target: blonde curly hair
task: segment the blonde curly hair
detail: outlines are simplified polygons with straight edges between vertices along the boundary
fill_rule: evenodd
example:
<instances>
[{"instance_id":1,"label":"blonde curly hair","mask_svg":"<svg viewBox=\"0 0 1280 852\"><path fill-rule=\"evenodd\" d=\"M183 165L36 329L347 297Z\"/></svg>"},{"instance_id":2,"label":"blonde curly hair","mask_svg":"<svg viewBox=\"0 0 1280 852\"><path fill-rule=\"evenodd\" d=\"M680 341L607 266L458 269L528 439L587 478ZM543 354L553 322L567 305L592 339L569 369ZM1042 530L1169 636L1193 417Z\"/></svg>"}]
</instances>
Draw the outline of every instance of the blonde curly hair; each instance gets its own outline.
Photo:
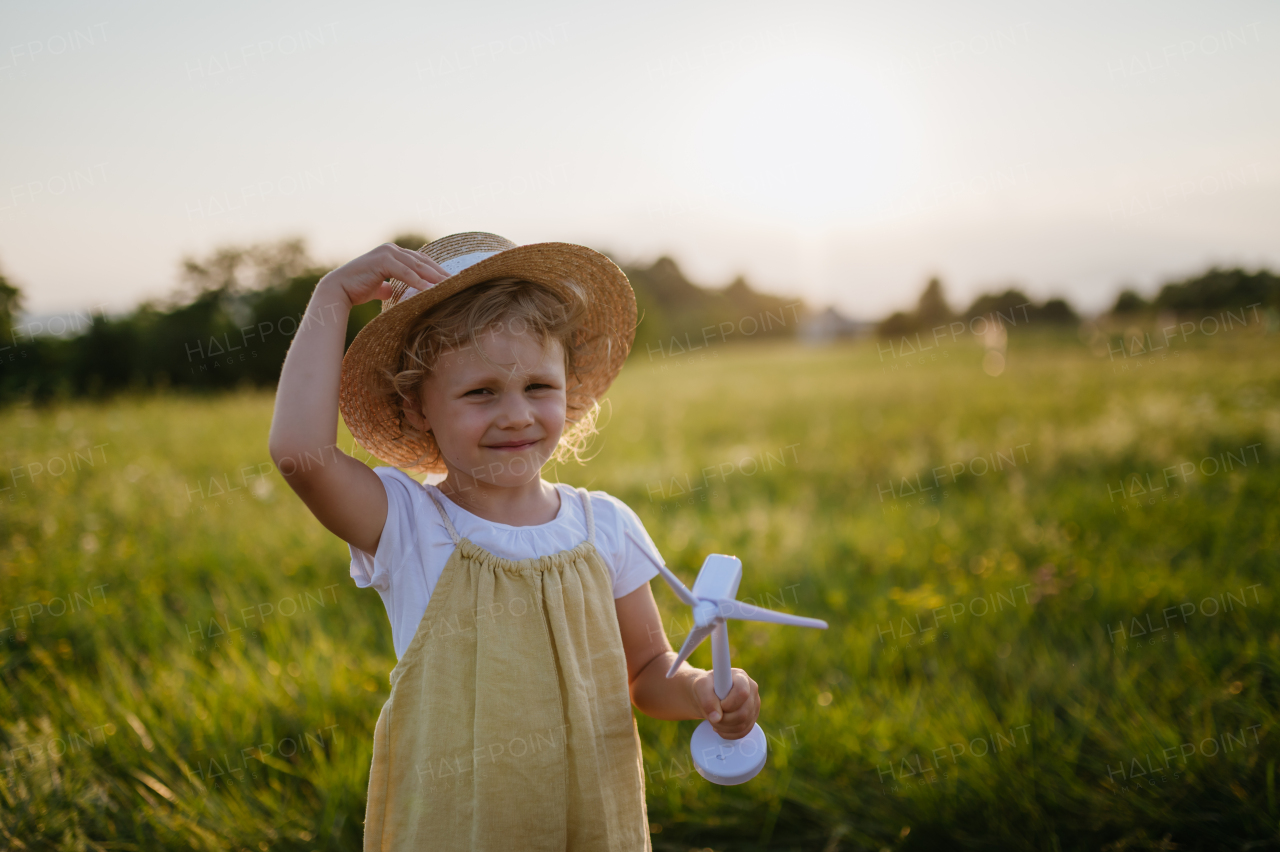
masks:
<instances>
[{"instance_id":1,"label":"blonde curly hair","mask_svg":"<svg viewBox=\"0 0 1280 852\"><path fill-rule=\"evenodd\" d=\"M420 408L422 383L431 375L443 354L470 347L491 366L496 366L477 343L480 337L491 331L507 330L535 335L542 345L557 339L564 352L566 380L566 419L564 431L551 458L552 462L585 461L584 453L591 438L598 432L599 401L583 391L577 369L592 360L595 343L582 333L588 305L586 290L573 281L562 282L571 298L566 299L546 286L518 279L506 278L474 285L442 301L416 319L406 331L396 367L383 370L384 394L400 413L400 429L405 436L420 440L427 438L434 451L417 460L419 464L436 464L442 457L432 434L418 431L403 413L406 407Z\"/></svg>"}]
</instances>

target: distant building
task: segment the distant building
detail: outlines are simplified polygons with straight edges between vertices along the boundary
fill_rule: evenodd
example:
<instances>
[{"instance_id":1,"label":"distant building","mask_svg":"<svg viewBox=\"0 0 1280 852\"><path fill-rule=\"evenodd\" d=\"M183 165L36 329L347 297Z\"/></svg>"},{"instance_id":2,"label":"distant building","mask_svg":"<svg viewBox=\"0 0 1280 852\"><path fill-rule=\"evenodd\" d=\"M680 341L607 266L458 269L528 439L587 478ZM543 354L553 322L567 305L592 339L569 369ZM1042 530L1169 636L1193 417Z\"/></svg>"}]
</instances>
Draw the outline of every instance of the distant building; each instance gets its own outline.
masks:
<instances>
[{"instance_id":1,"label":"distant building","mask_svg":"<svg viewBox=\"0 0 1280 852\"><path fill-rule=\"evenodd\" d=\"M822 311L805 317L800 323L799 337L803 342L811 344L820 344L843 338L857 338L871 335L877 327L875 323L856 320L843 316L833 307L828 307Z\"/></svg>"}]
</instances>

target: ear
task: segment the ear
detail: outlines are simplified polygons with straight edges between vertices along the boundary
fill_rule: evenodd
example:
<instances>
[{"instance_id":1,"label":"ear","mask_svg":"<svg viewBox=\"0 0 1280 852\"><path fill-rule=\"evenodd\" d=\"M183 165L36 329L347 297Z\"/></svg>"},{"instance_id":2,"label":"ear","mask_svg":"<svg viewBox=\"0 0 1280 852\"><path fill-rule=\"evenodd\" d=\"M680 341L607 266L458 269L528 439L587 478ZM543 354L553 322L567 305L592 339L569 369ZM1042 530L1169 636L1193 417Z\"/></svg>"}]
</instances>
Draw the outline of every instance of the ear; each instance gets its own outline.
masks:
<instances>
[{"instance_id":1,"label":"ear","mask_svg":"<svg viewBox=\"0 0 1280 852\"><path fill-rule=\"evenodd\" d=\"M402 398L402 410L407 421L417 430L422 433L426 433L431 429L425 413L425 407L421 400L421 392Z\"/></svg>"}]
</instances>

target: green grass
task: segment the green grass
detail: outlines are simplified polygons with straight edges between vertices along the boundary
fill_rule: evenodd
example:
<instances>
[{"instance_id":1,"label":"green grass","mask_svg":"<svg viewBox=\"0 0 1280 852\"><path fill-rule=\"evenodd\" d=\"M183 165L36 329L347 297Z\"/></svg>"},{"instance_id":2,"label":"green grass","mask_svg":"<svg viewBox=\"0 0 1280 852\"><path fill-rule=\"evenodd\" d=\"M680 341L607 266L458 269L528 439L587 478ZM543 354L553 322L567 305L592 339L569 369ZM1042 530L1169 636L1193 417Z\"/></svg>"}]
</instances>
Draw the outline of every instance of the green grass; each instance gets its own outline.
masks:
<instances>
[{"instance_id":1,"label":"green grass","mask_svg":"<svg viewBox=\"0 0 1280 852\"><path fill-rule=\"evenodd\" d=\"M1280 518L1280 344L1255 330L1179 344L1178 355L1128 370L1072 339L1013 338L1004 374L986 376L979 348L958 343L908 366L867 343L812 349L782 344L633 359L610 393L610 411L591 463L548 471L548 476L609 491L636 508L671 567L690 582L708 552L739 554L745 571L740 597L830 621L826 632L736 622L731 629L735 661L760 683L771 758L750 784L718 789L690 771L687 742L695 724L640 719L655 849L1224 849L1280 846L1275 786ZM381 600L348 579L346 547L322 529L265 463L271 397L249 394L216 398L153 397L0 412L0 619L0 832L0 847L40 849L359 849L373 727L395 662ZM689 618L667 589L654 585L673 643L681 640ZM1230 454L1232 470L1181 478L1179 465ZM941 466L939 487L904 497L902 479L927 485ZM1127 500L1134 478L1166 489ZM710 666L705 646L692 662Z\"/></svg>"}]
</instances>

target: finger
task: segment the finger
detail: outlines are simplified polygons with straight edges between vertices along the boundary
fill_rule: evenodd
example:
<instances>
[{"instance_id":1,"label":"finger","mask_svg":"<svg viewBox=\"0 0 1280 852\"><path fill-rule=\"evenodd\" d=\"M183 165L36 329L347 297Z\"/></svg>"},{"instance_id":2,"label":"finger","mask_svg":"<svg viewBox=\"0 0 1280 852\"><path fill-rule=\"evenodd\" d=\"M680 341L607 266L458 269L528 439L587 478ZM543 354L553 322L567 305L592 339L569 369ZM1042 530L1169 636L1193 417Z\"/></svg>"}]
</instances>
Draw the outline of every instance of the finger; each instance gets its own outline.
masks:
<instances>
[{"instance_id":1,"label":"finger","mask_svg":"<svg viewBox=\"0 0 1280 852\"><path fill-rule=\"evenodd\" d=\"M715 693L712 678L704 677L699 680L696 685L696 695L704 717L715 724L721 721L723 714L720 701Z\"/></svg>"},{"instance_id":2,"label":"finger","mask_svg":"<svg viewBox=\"0 0 1280 852\"><path fill-rule=\"evenodd\" d=\"M387 277L394 278L418 290L427 290L436 283L426 279L413 269L395 258L391 258L385 265L384 273Z\"/></svg>"},{"instance_id":3,"label":"finger","mask_svg":"<svg viewBox=\"0 0 1280 852\"><path fill-rule=\"evenodd\" d=\"M421 262L428 267L436 272L440 276L440 280L444 280L449 277L451 277L451 273L438 263L425 255L415 253Z\"/></svg>"},{"instance_id":4,"label":"finger","mask_svg":"<svg viewBox=\"0 0 1280 852\"><path fill-rule=\"evenodd\" d=\"M721 709L727 715L736 711L743 707L750 696L750 691L747 686L739 682L734 682L729 693L720 702Z\"/></svg>"},{"instance_id":5,"label":"finger","mask_svg":"<svg viewBox=\"0 0 1280 852\"><path fill-rule=\"evenodd\" d=\"M743 707L749 702L753 694L754 682L741 670L734 670L733 678L730 691L721 702L721 709L727 714Z\"/></svg>"},{"instance_id":6,"label":"finger","mask_svg":"<svg viewBox=\"0 0 1280 852\"><path fill-rule=\"evenodd\" d=\"M730 731L743 732L750 730L755 721L755 714L742 711L734 714L725 714L719 723L720 727Z\"/></svg>"},{"instance_id":7,"label":"finger","mask_svg":"<svg viewBox=\"0 0 1280 852\"><path fill-rule=\"evenodd\" d=\"M449 273L435 261L422 253L395 246L398 250L397 254L400 259L419 271L424 277L434 283L438 283L450 277Z\"/></svg>"},{"instance_id":8,"label":"finger","mask_svg":"<svg viewBox=\"0 0 1280 852\"><path fill-rule=\"evenodd\" d=\"M401 260L415 269L425 278L438 284L445 279L449 278L448 272L441 266L429 257L418 252L407 252L403 253Z\"/></svg>"},{"instance_id":9,"label":"finger","mask_svg":"<svg viewBox=\"0 0 1280 852\"><path fill-rule=\"evenodd\" d=\"M744 697L740 705L730 712L727 708L727 699L722 703L722 707L725 711L720 724L727 729L745 733L751 730L754 725L759 714L760 703L758 691L754 682L748 679L751 689L743 689L742 693Z\"/></svg>"},{"instance_id":10,"label":"finger","mask_svg":"<svg viewBox=\"0 0 1280 852\"><path fill-rule=\"evenodd\" d=\"M727 718L720 723L712 725L713 729L720 735L727 739L737 739L747 735L751 731L754 726L754 721L749 722L745 721L732 722Z\"/></svg>"},{"instance_id":11,"label":"finger","mask_svg":"<svg viewBox=\"0 0 1280 852\"><path fill-rule=\"evenodd\" d=\"M385 300L390 299L393 294L393 285L386 282L383 282L380 286L378 292L374 298L385 301Z\"/></svg>"}]
</instances>

